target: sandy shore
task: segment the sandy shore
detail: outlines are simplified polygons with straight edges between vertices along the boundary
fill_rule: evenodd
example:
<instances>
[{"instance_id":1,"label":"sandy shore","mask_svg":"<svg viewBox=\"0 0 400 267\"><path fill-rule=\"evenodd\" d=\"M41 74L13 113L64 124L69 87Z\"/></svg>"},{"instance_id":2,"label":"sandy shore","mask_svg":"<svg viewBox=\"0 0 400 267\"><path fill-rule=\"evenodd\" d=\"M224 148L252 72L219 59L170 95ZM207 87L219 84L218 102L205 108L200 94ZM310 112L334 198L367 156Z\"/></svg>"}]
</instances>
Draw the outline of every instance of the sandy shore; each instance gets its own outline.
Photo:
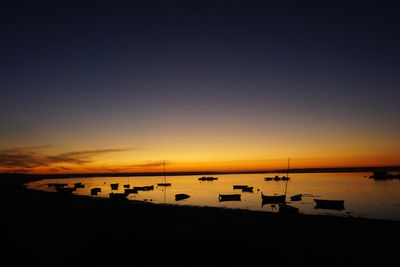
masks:
<instances>
[{"instance_id":1,"label":"sandy shore","mask_svg":"<svg viewBox=\"0 0 400 267\"><path fill-rule=\"evenodd\" d=\"M149 264L160 263L185 264L206 263L224 264L231 262L247 264L259 262L265 265L273 264L284 265L300 264L306 266L312 265L347 264L400 264L400 221L391 221L306 215L286 215L264 212L162 205L138 202L121 202L77 196L63 196L58 194L24 189L23 184L35 178L12 176L0 177L2 205L1 240L4 256L10 257L15 264L38 264L72 266L93 266L99 264L123 264L136 265L143 261Z\"/></svg>"}]
</instances>

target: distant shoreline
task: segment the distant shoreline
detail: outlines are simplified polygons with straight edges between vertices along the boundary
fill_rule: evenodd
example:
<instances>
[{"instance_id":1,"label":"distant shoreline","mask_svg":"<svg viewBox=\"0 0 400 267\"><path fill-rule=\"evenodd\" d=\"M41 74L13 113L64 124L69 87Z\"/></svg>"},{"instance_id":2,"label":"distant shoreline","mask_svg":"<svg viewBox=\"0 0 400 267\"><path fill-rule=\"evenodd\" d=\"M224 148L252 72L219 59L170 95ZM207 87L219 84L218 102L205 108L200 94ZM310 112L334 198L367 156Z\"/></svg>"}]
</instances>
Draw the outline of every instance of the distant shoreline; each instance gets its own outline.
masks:
<instances>
[{"instance_id":1,"label":"distant shoreline","mask_svg":"<svg viewBox=\"0 0 400 267\"><path fill-rule=\"evenodd\" d=\"M82 173L60 174L36 174L14 173L0 173L0 177L8 176L9 177L14 176L27 177L25 176L40 178L63 178L86 177L114 177L137 176L164 176L164 172L137 172L135 173ZM289 173L328 173L351 172L370 172L379 171L396 172L400 172L400 166L387 166L383 167L347 167L325 168L310 168L294 169L290 169ZM244 171L215 171L187 172L166 172L165 175L168 176L175 176L198 175L212 175L235 174L251 174L286 173L286 169L268 170Z\"/></svg>"}]
</instances>

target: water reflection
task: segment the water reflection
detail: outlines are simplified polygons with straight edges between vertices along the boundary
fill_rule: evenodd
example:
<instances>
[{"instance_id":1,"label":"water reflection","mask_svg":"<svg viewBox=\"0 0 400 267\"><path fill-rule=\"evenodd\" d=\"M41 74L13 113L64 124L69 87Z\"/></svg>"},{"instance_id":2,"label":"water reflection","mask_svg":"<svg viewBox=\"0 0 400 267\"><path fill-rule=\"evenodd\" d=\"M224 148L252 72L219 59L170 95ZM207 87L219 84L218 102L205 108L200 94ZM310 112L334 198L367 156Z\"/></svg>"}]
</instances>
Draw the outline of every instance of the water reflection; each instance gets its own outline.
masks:
<instances>
[{"instance_id":1,"label":"water reflection","mask_svg":"<svg viewBox=\"0 0 400 267\"><path fill-rule=\"evenodd\" d=\"M168 177L168 181L172 186L157 186L164 177L112 177L57 179L50 179L33 182L28 184L29 188L48 191L105 198L120 198L124 195L127 200L151 201L157 203L164 203L182 205L208 206L257 210L279 212L294 206L300 213L315 214L326 214L346 216L350 213L355 216L400 220L400 180L375 181L364 176L370 177L368 173L313 173L311 174L292 174L290 181L266 181L264 174L239 174L221 175L216 179L209 179L193 176ZM344 200L346 209L339 207L322 205L316 205L314 198L329 200ZM284 196L286 190L288 190L284 201L278 198ZM288 182L288 189L284 186Z\"/></svg>"}]
</instances>

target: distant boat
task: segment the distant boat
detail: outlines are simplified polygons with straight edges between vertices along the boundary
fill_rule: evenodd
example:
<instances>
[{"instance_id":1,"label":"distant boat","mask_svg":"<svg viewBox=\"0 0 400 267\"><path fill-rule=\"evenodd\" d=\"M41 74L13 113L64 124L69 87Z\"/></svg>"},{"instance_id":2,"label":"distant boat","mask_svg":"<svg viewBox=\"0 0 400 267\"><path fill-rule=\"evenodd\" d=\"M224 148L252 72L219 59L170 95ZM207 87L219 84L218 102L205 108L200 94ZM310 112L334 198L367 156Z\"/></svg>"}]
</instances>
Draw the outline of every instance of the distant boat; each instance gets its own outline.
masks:
<instances>
[{"instance_id":1,"label":"distant boat","mask_svg":"<svg viewBox=\"0 0 400 267\"><path fill-rule=\"evenodd\" d=\"M132 194L130 193L134 194L137 194L138 192L139 191L134 188L130 189L129 188L124 190L125 194Z\"/></svg>"},{"instance_id":2,"label":"distant boat","mask_svg":"<svg viewBox=\"0 0 400 267\"><path fill-rule=\"evenodd\" d=\"M57 188L61 188L66 186L69 184L63 183L56 183L52 184L53 186L53 187Z\"/></svg>"},{"instance_id":3,"label":"distant boat","mask_svg":"<svg viewBox=\"0 0 400 267\"><path fill-rule=\"evenodd\" d=\"M91 191L91 195L97 195L99 191L100 192L101 192L101 188L92 188Z\"/></svg>"},{"instance_id":4,"label":"distant boat","mask_svg":"<svg viewBox=\"0 0 400 267\"><path fill-rule=\"evenodd\" d=\"M253 192L253 187L245 187L247 188L242 188L242 192Z\"/></svg>"},{"instance_id":5,"label":"distant boat","mask_svg":"<svg viewBox=\"0 0 400 267\"><path fill-rule=\"evenodd\" d=\"M116 183L114 184L110 184L112 190L118 190L119 184L120 183Z\"/></svg>"},{"instance_id":6,"label":"distant boat","mask_svg":"<svg viewBox=\"0 0 400 267\"><path fill-rule=\"evenodd\" d=\"M115 200L126 200L128 195L129 194L123 193L110 193L109 196L110 199Z\"/></svg>"},{"instance_id":7,"label":"distant boat","mask_svg":"<svg viewBox=\"0 0 400 267\"><path fill-rule=\"evenodd\" d=\"M286 201L286 195L265 195L261 193L263 203L275 204L276 203L285 203Z\"/></svg>"},{"instance_id":8,"label":"distant boat","mask_svg":"<svg viewBox=\"0 0 400 267\"><path fill-rule=\"evenodd\" d=\"M318 199L314 199L314 200L316 204L315 208L317 209L319 208L324 209L343 210L344 208L344 200L328 200Z\"/></svg>"},{"instance_id":9,"label":"distant boat","mask_svg":"<svg viewBox=\"0 0 400 267\"><path fill-rule=\"evenodd\" d=\"M233 189L241 189L246 188L249 186L247 185L233 185Z\"/></svg>"},{"instance_id":10,"label":"distant boat","mask_svg":"<svg viewBox=\"0 0 400 267\"><path fill-rule=\"evenodd\" d=\"M241 195L239 194L219 194L219 200L220 202L227 201L241 201Z\"/></svg>"},{"instance_id":11,"label":"distant boat","mask_svg":"<svg viewBox=\"0 0 400 267\"><path fill-rule=\"evenodd\" d=\"M269 181L273 180L273 177L265 177L264 179L265 181Z\"/></svg>"},{"instance_id":12,"label":"distant boat","mask_svg":"<svg viewBox=\"0 0 400 267\"><path fill-rule=\"evenodd\" d=\"M198 180L203 181L211 181L219 179L216 177L207 177L203 176L203 177L198 178Z\"/></svg>"},{"instance_id":13,"label":"distant boat","mask_svg":"<svg viewBox=\"0 0 400 267\"><path fill-rule=\"evenodd\" d=\"M297 194L295 195L294 195L290 197L291 201L298 201L302 200L302 194Z\"/></svg>"},{"instance_id":14,"label":"distant boat","mask_svg":"<svg viewBox=\"0 0 400 267\"><path fill-rule=\"evenodd\" d=\"M298 213L299 209L295 207L288 205L284 203L279 203L279 212L286 213Z\"/></svg>"},{"instance_id":15,"label":"distant boat","mask_svg":"<svg viewBox=\"0 0 400 267\"><path fill-rule=\"evenodd\" d=\"M175 197L176 202L177 201L189 198L190 196L191 195L183 194L176 194Z\"/></svg>"},{"instance_id":16,"label":"distant boat","mask_svg":"<svg viewBox=\"0 0 400 267\"><path fill-rule=\"evenodd\" d=\"M80 182L77 183L74 183L74 188L83 188L86 186Z\"/></svg>"},{"instance_id":17,"label":"distant boat","mask_svg":"<svg viewBox=\"0 0 400 267\"><path fill-rule=\"evenodd\" d=\"M122 186L125 188L129 188L130 186L130 184L126 184Z\"/></svg>"},{"instance_id":18,"label":"distant boat","mask_svg":"<svg viewBox=\"0 0 400 267\"><path fill-rule=\"evenodd\" d=\"M290 180L290 177L286 176L283 176L281 179L281 180L286 181Z\"/></svg>"},{"instance_id":19,"label":"distant boat","mask_svg":"<svg viewBox=\"0 0 400 267\"><path fill-rule=\"evenodd\" d=\"M273 179L276 181L278 181L282 179L278 176L275 176Z\"/></svg>"},{"instance_id":20,"label":"distant boat","mask_svg":"<svg viewBox=\"0 0 400 267\"><path fill-rule=\"evenodd\" d=\"M163 183L159 183L156 185L161 186L171 186L171 183L166 183L166 179L165 166L165 160L164 162L164 182Z\"/></svg>"}]
</instances>

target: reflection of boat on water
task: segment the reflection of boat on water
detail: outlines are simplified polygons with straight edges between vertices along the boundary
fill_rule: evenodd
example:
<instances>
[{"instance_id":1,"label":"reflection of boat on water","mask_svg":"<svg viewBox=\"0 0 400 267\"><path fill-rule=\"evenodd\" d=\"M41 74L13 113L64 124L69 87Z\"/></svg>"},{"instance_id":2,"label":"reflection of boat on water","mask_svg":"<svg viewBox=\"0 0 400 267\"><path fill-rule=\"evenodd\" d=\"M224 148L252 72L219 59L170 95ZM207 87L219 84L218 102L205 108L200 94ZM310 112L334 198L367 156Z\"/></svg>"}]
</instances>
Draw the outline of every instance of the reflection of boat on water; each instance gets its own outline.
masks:
<instances>
[{"instance_id":1,"label":"reflection of boat on water","mask_svg":"<svg viewBox=\"0 0 400 267\"><path fill-rule=\"evenodd\" d=\"M99 191L100 192L101 192L101 188L92 188L91 191L91 195L97 195Z\"/></svg>"},{"instance_id":2,"label":"reflection of boat on water","mask_svg":"<svg viewBox=\"0 0 400 267\"><path fill-rule=\"evenodd\" d=\"M326 209L339 210L343 210L344 208L344 200L328 200L318 199L314 199L314 200L316 204L315 209Z\"/></svg>"},{"instance_id":3,"label":"reflection of boat on water","mask_svg":"<svg viewBox=\"0 0 400 267\"><path fill-rule=\"evenodd\" d=\"M118 190L119 184L120 183L113 183L115 184L110 184L112 190Z\"/></svg>"},{"instance_id":4,"label":"reflection of boat on water","mask_svg":"<svg viewBox=\"0 0 400 267\"><path fill-rule=\"evenodd\" d=\"M227 201L241 201L241 195L239 194L219 194L219 200L220 202Z\"/></svg>"},{"instance_id":5,"label":"reflection of boat on water","mask_svg":"<svg viewBox=\"0 0 400 267\"><path fill-rule=\"evenodd\" d=\"M110 193L109 196L110 199L115 200L126 200L128 195L129 194L123 193Z\"/></svg>"},{"instance_id":6,"label":"reflection of boat on water","mask_svg":"<svg viewBox=\"0 0 400 267\"><path fill-rule=\"evenodd\" d=\"M190 196L186 194L176 194L175 197L176 202L177 201L189 198Z\"/></svg>"},{"instance_id":7,"label":"reflection of boat on water","mask_svg":"<svg viewBox=\"0 0 400 267\"><path fill-rule=\"evenodd\" d=\"M134 190L139 191L145 191L154 190L154 185L150 185L152 186L145 186L137 187L133 187Z\"/></svg>"},{"instance_id":8,"label":"reflection of boat on water","mask_svg":"<svg viewBox=\"0 0 400 267\"><path fill-rule=\"evenodd\" d=\"M299 209L293 206L291 206L285 203L279 203L279 212L286 213L298 213Z\"/></svg>"},{"instance_id":9,"label":"reflection of boat on water","mask_svg":"<svg viewBox=\"0 0 400 267\"><path fill-rule=\"evenodd\" d=\"M261 193L262 199L263 204L270 204L281 203L285 203L286 201L286 195L265 195Z\"/></svg>"},{"instance_id":10,"label":"reflection of boat on water","mask_svg":"<svg viewBox=\"0 0 400 267\"><path fill-rule=\"evenodd\" d=\"M302 200L302 194L297 194L295 195L294 195L290 197L291 201L298 201Z\"/></svg>"},{"instance_id":11,"label":"reflection of boat on water","mask_svg":"<svg viewBox=\"0 0 400 267\"><path fill-rule=\"evenodd\" d=\"M166 179L165 166L165 160L163 164L164 166L164 182L163 183L159 183L156 185L161 186L171 186L171 183L166 183Z\"/></svg>"},{"instance_id":12,"label":"reflection of boat on water","mask_svg":"<svg viewBox=\"0 0 400 267\"><path fill-rule=\"evenodd\" d=\"M203 181L209 181L218 180L218 178L216 177L210 177L212 176L208 177L204 176L199 178L198 179L198 180Z\"/></svg>"}]
</instances>

